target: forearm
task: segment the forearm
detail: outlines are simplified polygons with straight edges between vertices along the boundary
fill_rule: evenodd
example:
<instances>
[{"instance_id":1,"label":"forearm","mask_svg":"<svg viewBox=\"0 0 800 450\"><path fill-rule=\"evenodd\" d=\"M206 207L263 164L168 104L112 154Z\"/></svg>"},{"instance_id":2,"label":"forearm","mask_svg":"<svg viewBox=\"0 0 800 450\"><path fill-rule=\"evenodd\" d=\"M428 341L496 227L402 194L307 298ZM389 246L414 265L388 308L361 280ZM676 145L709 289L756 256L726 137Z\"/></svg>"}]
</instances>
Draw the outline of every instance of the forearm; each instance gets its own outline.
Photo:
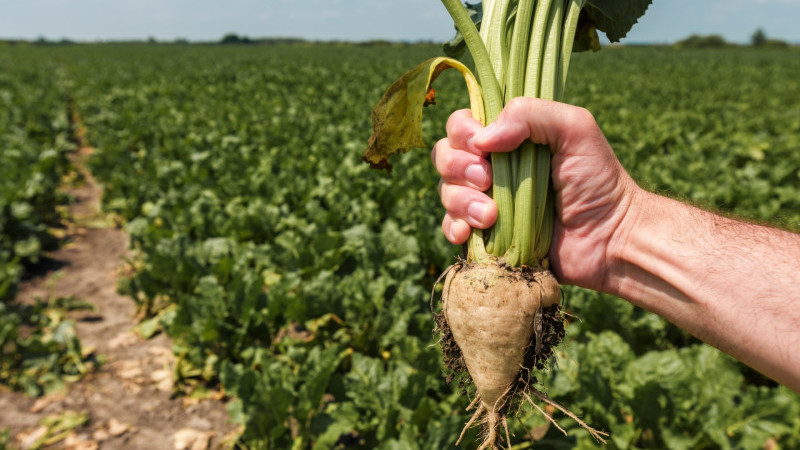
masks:
<instances>
[{"instance_id":1,"label":"forearm","mask_svg":"<svg viewBox=\"0 0 800 450\"><path fill-rule=\"evenodd\" d=\"M741 222L718 216L661 196L639 190L612 249L606 290L662 316L696 336L793 389L800 392L800 294L800 236L783 231Z\"/></svg>"}]
</instances>

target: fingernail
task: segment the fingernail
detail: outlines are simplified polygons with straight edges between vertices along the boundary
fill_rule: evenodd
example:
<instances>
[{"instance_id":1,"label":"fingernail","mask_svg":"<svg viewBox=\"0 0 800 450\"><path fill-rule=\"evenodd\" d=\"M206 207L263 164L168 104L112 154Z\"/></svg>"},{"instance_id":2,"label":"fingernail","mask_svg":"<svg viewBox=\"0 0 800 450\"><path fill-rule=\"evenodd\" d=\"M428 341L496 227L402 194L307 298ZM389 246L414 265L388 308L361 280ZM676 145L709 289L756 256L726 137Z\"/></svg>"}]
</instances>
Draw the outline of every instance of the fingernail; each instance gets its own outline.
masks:
<instances>
[{"instance_id":1,"label":"fingernail","mask_svg":"<svg viewBox=\"0 0 800 450\"><path fill-rule=\"evenodd\" d=\"M488 205L480 202L473 202L467 207L467 212L470 217L477 222L482 224L488 209Z\"/></svg>"},{"instance_id":2,"label":"fingernail","mask_svg":"<svg viewBox=\"0 0 800 450\"><path fill-rule=\"evenodd\" d=\"M480 164L472 164L467 167L465 171L465 178L467 181L480 188L484 187L487 181L488 175L487 170Z\"/></svg>"}]
</instances>

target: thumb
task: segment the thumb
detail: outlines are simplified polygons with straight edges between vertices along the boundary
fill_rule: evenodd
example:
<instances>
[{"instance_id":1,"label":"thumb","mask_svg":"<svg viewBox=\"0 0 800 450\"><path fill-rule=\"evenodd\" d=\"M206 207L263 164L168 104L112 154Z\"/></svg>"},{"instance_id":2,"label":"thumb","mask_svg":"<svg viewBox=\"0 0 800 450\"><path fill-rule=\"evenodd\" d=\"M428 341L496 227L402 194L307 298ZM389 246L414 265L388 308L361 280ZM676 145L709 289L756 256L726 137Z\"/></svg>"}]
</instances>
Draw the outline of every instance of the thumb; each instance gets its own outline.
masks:
<instances>
[{"instance_id":1,"label":"thumb","mask_svg":"<svg viewBox=\"0 0 800 450\"><path fill-rule=\"evenodd\" d=\"M585 109L553 101L524 97L519 97L511 100L505 107L495 121L475 133L472 139L472 144L475 149L482 152L510 151L516 148L528 138L535 143L548 145L555 152L561 149L570 136L586 136L581 128L587 124L594 124L594 120L590 113Z\"/></svg>"}]
</instances>

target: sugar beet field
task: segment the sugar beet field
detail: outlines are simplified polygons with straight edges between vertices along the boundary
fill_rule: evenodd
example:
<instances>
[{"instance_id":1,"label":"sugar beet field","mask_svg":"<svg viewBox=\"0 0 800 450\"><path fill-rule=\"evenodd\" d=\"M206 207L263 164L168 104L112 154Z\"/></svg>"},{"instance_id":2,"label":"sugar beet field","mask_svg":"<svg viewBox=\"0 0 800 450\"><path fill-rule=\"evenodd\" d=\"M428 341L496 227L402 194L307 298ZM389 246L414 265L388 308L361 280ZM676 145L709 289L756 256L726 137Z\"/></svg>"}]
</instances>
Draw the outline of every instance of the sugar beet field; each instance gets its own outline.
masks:
<instances>
[{"instance_id":1,"label":"sugar beet field","mask_svg":"<svg viewBox=\"0 0 800 450\"><path fill-rule=\"evenodd\" d=\"M297 449L366 448L405 449L452 448L470 414L464 411L470 401L456 382L446 383L429 304L432 285L460 250L446 242L439 228L442 212L428 150L421 149L395 159L392 173L372 171L360 158L371 132L370 111L391 81L427 57L442 54L438 46L321 44L230 46L116 44L60 46L0 46L0 385L0 398L19 390L34 398L69 387L102 366L102 356L82 350L71 316L92 298L57 298L30 304L17 298L27 281L41 275L49 253L70 239L64 232L65 183L80 184L70 157L81 145L95 148L86 166L103 189L103 222L123 229L130 236L130 253L117 287L135 306L139 336L171 338L173 396L222 398L237 429L233 441L241 448ZM737 217L800 231L800 55L798 49L725 48L713 50L617 47L574 56L565 101L591 109L626 169L646 188ZM557 351L557 365L537 375L549 395L594 427L611 433L607 448L800 448L800 397L655 316L619 299L567 286L564 299L569 316L565 342ZM601 448L573 419L553 413L567 436L526 405L509 423L514 448ZM442 136L449 112L467 106L466 90L459 76L446 72L436 83L438 103L425 111L424 134L429 147ZM0 412L0 447L18 445L10 428ZM71 429L77 433L102 420L89 413ZM477 427L462 446L475 446Z\"/></svg>"}]
</instances>

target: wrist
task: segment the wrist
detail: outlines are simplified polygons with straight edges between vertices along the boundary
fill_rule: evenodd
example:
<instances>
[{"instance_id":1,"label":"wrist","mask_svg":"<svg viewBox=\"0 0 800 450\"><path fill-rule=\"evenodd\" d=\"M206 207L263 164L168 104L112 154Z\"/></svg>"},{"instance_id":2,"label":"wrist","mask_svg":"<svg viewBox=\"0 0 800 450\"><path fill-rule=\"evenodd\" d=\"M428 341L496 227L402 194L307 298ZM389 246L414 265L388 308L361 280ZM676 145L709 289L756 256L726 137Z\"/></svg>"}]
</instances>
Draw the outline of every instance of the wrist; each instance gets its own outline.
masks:
<instances>
[{"instance_id":1,"label":"wrist","mask_svg":"<svg viewBox=\"0 0 800 450\"><path fill-rule=\"evenodd\" d=\"M658 238L657 226L659 219L663 221L668 219L663 203L666 199L643 189L631 181L631 187L628 188L621 204L624 208L624 214L609 242L607 256L607 271L605 279L604 292L623 298L634 301L646 294L642 290L643 277L647 275L644 269L646 262L642 260L654 251L651 247Z\"/></svg>"},{"instance_id":2,"label":"wrist","mask_svg":"<svg viewBox=\"0 0 800 450\"><path fill-rule=\"evenodd\" d=\"M688 287L693 281L691 271L686 271L688 251L684 246L696 247L689 237L678 238L675 233L683 226L692 222L693 208L672 199L649 192L637 186L631 193L629 206L609 248L606 292L628 300L635 305L657 314L674 323L688 323L688 317L697 315L705 306L695 298L690 298L686 293L691 291ZM698 332L694 327L688 327L688 332Z\"/></svg>"}]
</instances>

